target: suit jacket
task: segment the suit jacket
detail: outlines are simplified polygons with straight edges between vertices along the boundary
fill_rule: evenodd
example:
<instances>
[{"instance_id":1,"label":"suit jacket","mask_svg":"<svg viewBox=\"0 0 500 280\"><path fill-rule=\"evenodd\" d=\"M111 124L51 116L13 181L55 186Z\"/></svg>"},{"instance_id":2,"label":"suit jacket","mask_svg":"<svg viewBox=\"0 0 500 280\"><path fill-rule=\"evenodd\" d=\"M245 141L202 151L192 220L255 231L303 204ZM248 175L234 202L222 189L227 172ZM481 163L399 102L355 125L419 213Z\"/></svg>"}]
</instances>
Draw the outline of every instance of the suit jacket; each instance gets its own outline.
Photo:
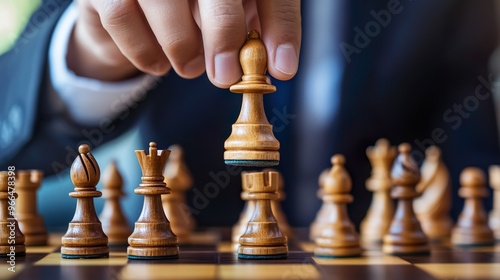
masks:
<instances>
[{"instance_id":1,"label":"suit jacket","mask_svg":"<svg viewBox=\"0 0 500 280\"><path fill-rule=\"evenodd\" d=\"M297 150L308 148L297 146L296 135L300 133L295 121L283 118L283 110L296 116L299 105L295 96L308 93L299 91L297 85L306 74L302 68L294 79L288 82L273 81L279 91L264 98L269 119L275 121L275 134L281 142L281 161L279 169L285 176L287 196L284 207L292 224L305 226L311 222L321 202L316 199L317 175L328 165L332 153L343 153L347 159L347 167L353 179L354 203L350 213L355 223L359 223L369 204L370 197L363 184L371 170L364 150L381 137L389 138L393 144L408 140L417 150L413 155L421 161L423 148L433 143L440 145L452 175L455 191L458 184L458 175L462 168L472 165L485 168L499 160L498 140L491 87L491 76L488 70L488 60L496 45L496 28L493 1L376 1L348 1L343 45L331 47L350 55L342 73L342 86L338 116L325 132L315 137L325 137L329 142L315 164L307 168L312 175L306 185L298 185L294 177L297 172ZM111 124L99 127L82 127L74 123L58 102L50 87L47 68L47 48L54 26L69 0L47 0L33 17L19 41L11 51L0 57L0 82L3 102L0 106L0 168L5 169L12 164L18 169L41 169L49 176L70 167L79 143L87 142L94 146L99 146L121 135L133 127L138 128L144 146L137 149L147 149L147 143L154 140L162 147L177 143L183 146L197 186L188 195L189 207L199 211L197 219L201 225L226 225L234 223L242 206L239 196L241 190L237 171L227 169L223 162L223 145L239 112L241 101L239 96L212 86L205 76L187 82L172 72L162 78L134 108L126 110ZM457 215L462 203L455 194L453 214ZM380 10L392 10L390 23L380 15ZM218 186L216 196L207 189L213 182ZM205 198L211 203L199 210ZM304 42L309 35L304 33ZM309 8L303 3L305 12Z\"/></svg>"}]
</instances>

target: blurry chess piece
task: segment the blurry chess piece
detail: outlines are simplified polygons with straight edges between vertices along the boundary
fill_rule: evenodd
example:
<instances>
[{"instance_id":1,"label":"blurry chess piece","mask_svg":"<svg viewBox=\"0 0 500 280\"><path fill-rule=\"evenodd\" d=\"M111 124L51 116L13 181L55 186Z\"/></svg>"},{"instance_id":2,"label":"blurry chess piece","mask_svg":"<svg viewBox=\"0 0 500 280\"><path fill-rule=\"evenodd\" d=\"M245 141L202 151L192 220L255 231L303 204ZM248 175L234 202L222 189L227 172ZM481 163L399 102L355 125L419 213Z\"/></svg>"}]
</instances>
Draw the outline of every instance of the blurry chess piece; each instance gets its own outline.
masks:
<instances>
[{"instance_id":1,"label":"blurry chess piece","mask_svg":"<svg viewBox=\"0 0 500 280\"><path fill-rule=\"evenodd\" d=\"M366 188L373 193L371 204L365 217L362 221L360 227L361 238L364 244L368 246L381 243L385 234L390 226L394 213L394 209L393 202L390 196L390 191L392 184L390 174L392 165L397 153L395 147L391 147L388 139L379 139L374 146L367 148L366 153L372 167L371 177L366 182Z\"/></svg>"},{"instance_id":2,"label":"blurry chess piece","mask_svg":"<svg viewBox=\"0 0 500 280\"><path fill-rule=\"evenodd\" d=\"M9 209L10 204L14 203L18 195L15 191L15 180L13 181L8 178L15 178L15 171L2 171L0 174L0 257L20 256L24 256L26 251L25 244L25 236L20 230L15 215L15 210ZM13 236L13 238L9 237Z\"/></svg>"},{"instance_id":3,"label":"blurry chess piece","mask_svg":"<svg viewBox=\"0 0 500 280\"><path fill-rule=\"evenodd\" d=\"M255 210L255 200L249 200L248 183L247 179L246 174L250 172L241 171L242 188L241 199L245 201L245 205L237 223L233 226L232 231L232 244L233 250L237 252L239 245L239 239L245 232L249 222Z\"/></svg>"},{"instance_id":4,"label":"blurry chess piece","mask_svg":"<svg viewBox=\"0 0 500 280\"><path fill-rule=\"evenodd\" d=\"M133 232L128 239L129 245L127 249L128 259L134 259L148 260L178 258L179 250L177 237L172 231L168 220L164 212L161 200L161 195L169 194L170 190L163 181L164 178L162 174L167 160L170 153L168 150L158 150L155 142L149 143L149 155L146 154L144 150L135 150L143 175L141 178L142 183L133 191L139 195L144 195L144 203L142 211L137 221Z\"/></svg>"},{"instance_id":5,"label":"blurry chess piece","mask_svg":"<svg viewBox=\"0 0 500 280\"><path fill-rule=\"evenodd\" d=\"M463 170L460 176L460 183L459 196L465 199L465 202L462 211L459 216L457 223L452 231L451 241L453 245L466 247L471 246L489 246L494 244L494 238L493 231L489 228L488 223L487 215L482 202L482 199L488 196L488 191L485 185L486 183L486 176L480 168L468 167Z\"/></svg>"},{"instance_id":6,"label":"blurry chess piece","mask_svg":"<svg viewBox=\"0 0 500 280\"><path fill-rule=\"evenodd\" d=\"M81 145L79 148L79 155L74 161L71 167L70 174L72 182L75 186L74 191L68 195L77 199L76 211L72 221L69 224L67 232L62 238L61 257L66 258L97 258L108 257L109 253L108 242L108 238L104 233L94 207L94 197L99 197L103 194L95 189L100 177L100 169L95 159L91 153L89 145Z\"/></svg>"},{"instance_id":7,"label":"blurry chess piece","mask_svg":"<svg viewBox=\"0 0 500 280\"><path fill-rule=\"evenodd\" d=\"M449 239L453 222L450 216L450 210L452 201L450 176L447 168L441 158L441 150L436 146L431 146L426 151L426 157L421 169L422 178L416 189L420 196L416 198L413 203L414 210L425 234L431 241L438 242L442 242Z\"/></svg>"},{"instance_id":8,"label":"blurry chess piece","mask_svg":"<svg viewBox=\"0 0 500 280\"><path fill-rule=\"evenodd\" d=\"M99 218L102 224L104 233L108 236L109 245L126 245L128 238L132 232L131 228L129 226L120 204L120 197L124 196L123 189L123 180L121 175L118 170L116 162L112 161L104 171L103 182L104 185L102 193L105 200L104 206Z\"/></svg>"},{"instance_id":9,"label":"blurry chess piece","mask_svg":"<svg viewBox=\"0 0 500 280\"><path fill-rule=\"evenodd\" d=\"M416 216L413 209L413 201L419 194L416 190L416 186L419 182L421 177L419 168L410 155L411 147L408 143L403 143L398 146L399 154L394 163L392 168L391 175L393 185L390 196L398 200L396 211L388 231L384 237L383 242L383 251L390 254L399 255L428 254L429 250L428 239L424 233Z\"/></svg>"},{"instance_id":10,"label":"blurry chess piece","mask_svg":"<svg viewBox=\"0 0 500 280\"><path fill-rule=\"evenodd\" d=\"M344 167L345 159L342 155L334 155L331 160L332 165L333 165L323 183L323 193L322 198L324 203L330 203L332 206L328 217L328 221L322 229L320 235L315 240L316 246L314 253L316 257L323 257L327 258L360 256L362 250L360 245L358 236L347 212L346 204L350 203L354 200L350 193L352 185L351 179Z\"/></svg>"},{"instance_id":11,"label":"blurry chess piece","mask_svg":"<svg viewBox=\"0 0 500 280\"><path fill-rule=\"evenodd\" d=\"M245 174L245 179L248 195L248 200L255 200L255 209L246 229L245 233L241 236L239 241L240 245L238 249L238 258L249 259L275 259L286 258L288 254L287 238L281 232L271 209L271 200L278 199L277 188L279 177L278 172L268 171L266 172L249 172Z\"/></svg>"},{"instance_id":12,"label":"blurry chess piece","mask_svg":"<svg viewBox=\"0 0 500 280\"><path fill-rule=\"evenodd\" d=\"M489 171L490 185L493 190L493 208L489 215L489 224L490 228L494 231L495 240L500 241L500 168L499 164L494 166L490 166Z\"/></svg>"},{"instance_id":13,"label":"blurry chess piece","mask_svg":"<svg viewBox=\"0 0 500 280\"><path fill-rule=\"evenodd\" d=\"M323 202L319 210L316 215L315 219L311 225L309 235L310 240L315 241L317 237L319 237L324 226L328 224L330 212L331 214L333 210L333 204L330 202ZM324 169L320 175L318 181L319 188L317 192L317 196L322 202L324 194L323 189L324 182L329 173L330 169Z\"/></svg>"},{"instance_id":14,"label":"blurry chess piece","mask_svg":"<svg viewBox=\"0 0 500 280\"><path fill-rule=\"evenodd\" d=\"M269 83L266 76L267 60L267 54L266 49L257 31L252 31L248 34L246 42L240 51L240 61L243 72L242 81L230 87L231 92L242 94L242 106L238 119L232 126L232 133L225 142L224 146L226 150L224 154L225 163L230 165L253 166L274 166L279 164L279 152L280 142L274 137L272 125L268 121L264 110L263 97L264 94L271 93L276 91L276 87Z\"/></svg>"},{"instance_id":15,"label":"blurry chess piece","mask_svg":"<svg viewBox=\"0 0 500 280\"><path fill-rule=\"evenodd\" d=\"M48 235L42 216L38 214L37 205L37 190L39 189L43 179L43 172L38 170L33 170L29 171L16 171L16 191L19 196L16 203L16 217L19 223L19 227L25 236L25 245L47 245Z\"/></svg>"},{"instance_id":16,"label":"blurry chess piece","mask_svg":"<svg viewBox=\"0 0 500 280\"><path fill-rule=\"evenodd\" d=\"M271 205L273 214L277 221L281 232L286 235L289 241L293 237L293 233L292 229L288 223L286 216L282 209L281 205L281 201L285 201L286 195L284 190L285 186L285 182L283 177L281 173L276 170L272 169L265 169L262 171L267 172L273 171L279 174L278 186L277 190L278 198L271 201Z\"/></svg>"},{"instance_id":17,"label":"blurry chess piece","mask_svg":"<svg viewBox=\"0 0 500 280\"><path fill-rule=\"evenodd\" d=\"M181 146L177 145L173 145L168 148L171 152L163 174L164 176L164 181L171 190L170 194L162 196L163 207L166 215L170 223L173 232L179 239L181 243L195 228L195 222L187 205L185 192L192 187L193 182L191 174L184 160L184 152Z\"/></svg>"}]
</instances>

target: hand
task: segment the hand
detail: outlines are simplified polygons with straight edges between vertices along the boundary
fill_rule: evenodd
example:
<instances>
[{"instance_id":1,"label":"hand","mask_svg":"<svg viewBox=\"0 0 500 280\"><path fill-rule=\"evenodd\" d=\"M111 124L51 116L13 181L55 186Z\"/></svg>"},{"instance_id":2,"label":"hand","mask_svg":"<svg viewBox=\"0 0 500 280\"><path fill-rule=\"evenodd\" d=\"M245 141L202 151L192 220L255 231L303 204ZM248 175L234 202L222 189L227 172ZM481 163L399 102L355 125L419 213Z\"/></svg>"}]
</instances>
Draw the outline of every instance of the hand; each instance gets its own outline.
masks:
<instances>
[{"instance_id":1,"label":"hand","mask_svg":"<svg viewBox=\"0 0 500 280\"><path fill-rule=\"evenodd\" d=\"M163 75L172 68L183 78L194 78L200 76L205 70L211 82L218 87L226 88L240 79L241 73L238 56L248 31L256 29L261 31L261 36L267 48L269 73L277 79L286 80L292 78L297 70L301 36L300 0L77 0L80 13L71 39L68 54L68 64L77 74L103 80L120 80L136 75L141 71L155 75Z\"/></svg>"}]
</instances>

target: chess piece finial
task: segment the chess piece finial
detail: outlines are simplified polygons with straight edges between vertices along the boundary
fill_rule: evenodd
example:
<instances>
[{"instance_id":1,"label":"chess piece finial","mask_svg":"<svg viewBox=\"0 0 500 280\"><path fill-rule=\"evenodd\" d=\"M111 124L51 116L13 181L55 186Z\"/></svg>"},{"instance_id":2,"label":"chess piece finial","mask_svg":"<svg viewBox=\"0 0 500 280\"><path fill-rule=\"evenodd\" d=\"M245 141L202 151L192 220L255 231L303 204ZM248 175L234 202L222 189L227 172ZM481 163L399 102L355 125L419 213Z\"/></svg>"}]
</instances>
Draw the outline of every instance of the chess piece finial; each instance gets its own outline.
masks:
<instances>
[{"instance_id":1,"label":"chess piece finial","mask_svg":"<svg viewBox=\"0 0 500 280\"><path fill-rule=\"evenodd\" d=\"M103 181L104 187L102 192L103 196L106 200L103 209L99 218L102 224L103 230L108 237L109 245L122 245L127 244L128 237L132 232L129 226L126 218L120 205L120 197L122 197L126 194L123 191L123 179L118 169L116 161L112 161L104 172Z\"/></svg>"},{"instance_id":2,"label":"chess piece finial","mask_svg":"<svg viewBox=\"0 0 500 280\"><path fill-rule=\"evenodd\" d=\"M396 148L391 146L387 139L382 138L377 141L373 147L367 147L366 154L372 166L371 176L366 182L366 188L373 193L371 204L364 219L362 221L360 227L362 241L367 246L375 245L381 243L384 235L388 229L394 213L394 208L392 200L390 196L390 190L392 186L390 175L392 165L397 154Z\"/></svg>"},{"instance_id":3,"label":"chess piece finial","mask_svg":"<svg viewBox=\"0 0 500 280\"><path fill-rule=\"evenodd\" d=\"M168 220L164 212L161 200L161 195L170 193L170 190L164 182L163 171L167 160L170 154L169 150L158 150L155 142L149 143L149 152L148 156L144 150L136 150L135 152L141 167L143 174L141 178L142 183L134 191L135 194L144 195L144 205L140 216L136 222L133 233L129 236L128 241L129 245L127 249L128 258L133 259L150 260L178 258L179 250L177 237L172 231Z\"/></svg>"},{"instance_id":4,"label":"chess piece finial","mask_svg":"<svg viewBox=\"0 0 500 280\"><path fill-rule=\"evenodd\" d=\"M193 186L193 179L184 158L184 151L180 145L173 145L168 148L171 152L164 171L164 181L171 190L171 194L162 196L163 207L166 215L170 222L172 230L178 237L181 243L186 242L189 236L194 229L196 224L187 205L185 192Z\"/></svg>"},{"instance_id":5,"label":"chess piece finial","mask_svg":"<svg viewBox=\"0 0 500 280\"><path fill-rule=\"evenodd\" d=\"M225 163L230 165L251 166L273 166L279 164L279 150L280 144L273 134L272 128L267 119L264 109L263 94L271 93L276 91L276 87L268 83L268 80L265 74L267 65L267 54L266 49L257 31L252 31L248 34L246 42L240 51L240 61L243 72L242 81L230 87L231 92L243 94L242 105L239 117L235 124L233 124L231 134L224 144L226 150L224 154Z\"/></svg>"},{"instance_id":6,"label":"chess piece finial","mask_svg":"<svg viewBox=\"0 0 500 280\"><path fill-rule=\"evenodd\" d=\"M281 233L277 222L272 212L270 201L278 198L277 188L279 177L277 172L270 171L266 172L249 172L245 174L246 186L248 194L248 200L255 200L255 209L244 234L239 239L240 246L238 249L238 257L246 259L273 259L286 258L288 254L287 238Z\"/></svg>"},{"instance_id":7,"label":"chess piece finial","mask_svg":"<svg viewBox=\"0 0 500 280\"><path fill-rule=\"evenodd\" d=\"M358 236L348 215L346 205L354 200L350 193L352 186L352 181L347 171L344 166L345 160L344 155L336 154L331 159L332 167L327 175L323 178L323 204L330 204L331 211L327 220L318 237L315 239L316 247L314 251L315 256L327 258L342 257L348 257L359 256L362 251L359 242Z\"/></svg>"},{"instance_id":8,"label":"chess piece finial","mask_svg":"<svg viewBox=\"0 0 500 280\"><path fill-rule=\"evenodd\" d=\"M460 183L459 196L465 199L465 202L456 224L452 231L451 242L456 246L464 247L483 246L490 246L494 244L494 238L493 231L488 227L487 215L482 202L482 199L488 196L488 191L486 188L486 175L481 169L473 167L468 167L463 170L460 176Z\"/></svg>"},{"instance_id":9,"label":"chess piece finial","mask_svg":"<svg viewBox=\"0 0 500 280\"><path fill-rule=\"evenodd\" d=\"M493 208L489 215L489 224L490 228L494 231L494 235L496 240L500 241L500 165L494 165L489 168L490 185L493 190Z\"/></svg>"},{"instance_id":10,"label":"chess piece finial","mask_svg":"<svg viewBox=\"0 0 500 280\"><path fill-rule=\"evenodd\" d=\"M415 212L424 232L432 242L442 242L449 239L453 222L450 216L451 204L452 199L450 177L449 173L441 158L441 150L436 146L430 146L426 151L426 157L421 169L422 178L416 189L421 195L414 200L413 205Z\"/></svg>"},{"instance_id":11,"label":"chess piece finial","mask_svg":"<svg viewBox=\"0 0 500 280\"><path fill-rule=\"evenodd\" d=\"M410 155L411 147L409 143L403 143L398 146L399 154L394 163L391 173L393 187L391 191L391 197L398 200L396 212L393 218L388 231L383 240L383 252L395 255L428 254L429 250L428 240L422 229L415 215L413 208L413 201L419 194L416 190L416 186L419 182L421 177L420 171L416 163Z\"/></svg>"},{"instance_id":12,"label":"chess piece finial","mask_svg":"<svg viewBox=\"0 0 500 280\"><path fill-rule=\"evenodd\" d=\"M74 191L69 194L72 197L77 199L77 204L75 214L69 225L66 233L62 238L61 257L66 258L97 258L108 257L109 253L108 242L108 238L104 233L100 222L97 216L94 205L94 197L99 197L103 194L95 189L100 177L100 170L96 160L90 152L90 147L84 144L79 146L79 154L75 159L70 170L70 175L73 185L75 186Z\"/></svg>"},{"instance_id":13,"label":"chess piece finial","mask_svg":"<svg viewBox=\"0 0 500 280\"><path fill-rule=\"evenodd\" d=\"M40 187L43 179L43 172L39 170L20 170L16 172L16 190L19 195L19 198L16 203L16 217L19 223L20 230L22 231L25 236L25 245L46 245L48 240L48 234L42 216L38 214L37 207L37 191Z\"/></svg>"},{"instance_id":14,"label":"chess piece finial","mask_svg":"<svg viewBox=\"0 0 500 280\"><path fill-rule=\"evenodd\" d=\"M12 181L8 179L15 176L15 171L2 171L0 174L0 243L0 257L20 256L24 256L26 251L25 242L25 237L19 228L19 225L16 219L14 211L9 210L9 204L18 197L14 186L8 183ZM9 238L13 232L14 234L14 239ZM13 244L11 240L15 241Z\"/></svg>"}]
</instances>

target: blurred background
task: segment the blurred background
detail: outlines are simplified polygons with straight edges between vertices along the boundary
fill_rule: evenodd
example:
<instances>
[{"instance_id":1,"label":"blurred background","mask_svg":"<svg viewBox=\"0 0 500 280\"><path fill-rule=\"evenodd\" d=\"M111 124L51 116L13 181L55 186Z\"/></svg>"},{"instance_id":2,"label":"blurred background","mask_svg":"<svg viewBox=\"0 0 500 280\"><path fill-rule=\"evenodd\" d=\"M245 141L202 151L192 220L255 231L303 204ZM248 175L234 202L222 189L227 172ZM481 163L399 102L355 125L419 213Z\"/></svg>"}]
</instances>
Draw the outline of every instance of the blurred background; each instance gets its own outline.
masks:
<instances>
[{"instance_id":1,"label":"blurred background","mask_svg":"<svg viewBox=\"0 0 500 280\"><path fill-rule=\"evenodd\" d=\"M1 21L0 28L0 54L2 54L12 47L12 46L24 28L32 13L37 9L41 2L41 0L0 0L0 17Z\"/></svg>"}]
</instances>

